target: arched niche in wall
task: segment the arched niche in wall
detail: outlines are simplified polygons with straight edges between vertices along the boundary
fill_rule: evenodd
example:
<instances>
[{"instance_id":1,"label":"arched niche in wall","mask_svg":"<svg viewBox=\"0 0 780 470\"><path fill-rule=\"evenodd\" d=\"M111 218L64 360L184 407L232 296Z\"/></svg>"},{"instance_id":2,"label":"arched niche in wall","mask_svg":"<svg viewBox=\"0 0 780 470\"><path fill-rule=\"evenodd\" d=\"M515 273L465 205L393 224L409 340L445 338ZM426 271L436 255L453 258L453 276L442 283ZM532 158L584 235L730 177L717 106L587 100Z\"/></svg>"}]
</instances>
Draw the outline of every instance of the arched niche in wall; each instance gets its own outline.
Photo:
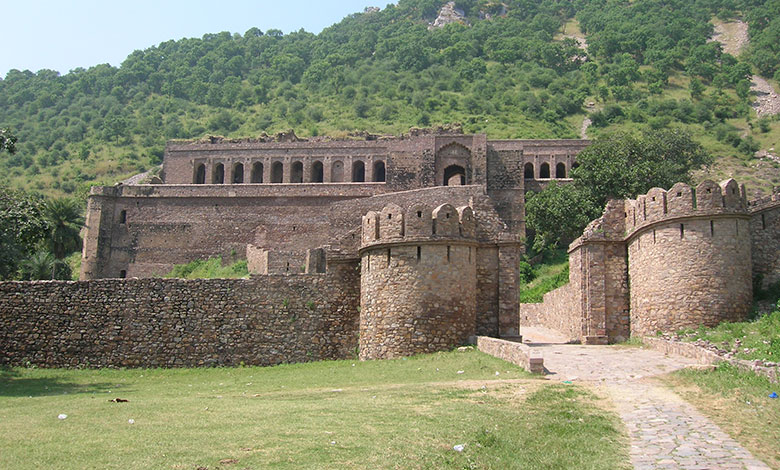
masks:
<instances>
[{"instance_id":1,"label":"arched niche in wall","mask_svg":"<svg viewBox=\"0 0 780 470\"><path fill-rule=\"evenodd\" d=\"M534 170L534 164L529 162L524 165L524 178L527 179L532 179L535 177Z\"/></svg>"},{"instance_id":2,"label":"arched niche in wall","mask_svg":"<svg viewBox=\"0 0 780 470\"><path fill-rule=\"evenodd\" d=\"M445 186L461 186L466 184L465 172L465 168L459 165L451 165L444 169L443 184Z\"/></svg>"},{"instance_id":3,"label":"arched niche in wall","mask_svg":"<svg viewBox=\"0 0 780 470\"><path fill-rule=\"evenodd\" d=\"M251 176L251 183L263 183L263 162L255 162L252 167Z\"/></svg>"},{"instance_id":4,"label":"arched niche in wall","mask_svg":"<svg viewBox=\"0 0 780 470\"><path fill-rule=\"evenodd\" d=\"M373 182L386 182L386 170L384 161L375 161L373 169Z\"/></svg>"},{"instance_id":5,"label":"arched niche in wall","mask_svg":"<svg viewBox=\"0 0 780 470\"><path fill-rule=\"evenodd\" d=\"M458 143L454 142L439 149L435 157L435 184L440 185L446 185L451 184L448 177L445 177L445 171L456 166L463 169L463 184L469 184L471 179L469 173L471 166L471 153L469 149Z\"/></svg>"},{"instance_id":6,"label":"arched niche in wall","mask_svg":"<svg viewBox=\"0 0 780 470\"><path fill-rule=\"evenodd\" d=\"M337 160L332 162L331 169L331 182L344 182L344 166L343 161Z\"/></svg>"},{"instance_id":7,"label":"arched niche in wall","mask_svg":"<svg viewBox=\"0 0 780 470\"><path fill-rule=\"evenodd\" d=\"M217 163L214 167L212 174L212 184L224 184L224 175L225 177L224 165L221 163Z\"/></svg>"},{"instance_id":8,"label":"arched niche in wall","mask_svg":"<svg viewBox=\"0 0 780 470\"><path fill-rule=\"evenodd\" d=\"M206 169L205 164L201 163L196 166L194 174L194 184L206 184Z\"/></svg>"},{"instance_id":9,"label":"arched niche in wall","mask_svg":"<svg viewBox=\"0 0 780 470\"><path fill-rule=\"evenodd\" d=\"M271 172L271 183L283 183L283 165L281 161L277 161L272 163Z\"/></svg>"},{"instance_id":10,"label":"arched niche in wall","mask_svg":"<svg viewBox=\"0 0 780 470\"><path fill-rule=\"evenodd\" d=\"M364 162L360 160L353 161L352 172L352 182L365 182L365 166Z\"/></svg>"},{"instance_id":11,"label":"arched niche in wall","mask_svg":"<svg viewBox=\"0 0 780 470\"><path fill-rule=\"evenodd\" d=\"M313 183L320 183L324 182L324 169L322 161L314 161L311 167L311 171L310 180Z\"/></svg>"},{"instance_id":12,"label":"arched niche in wall","mask_svg":"<svg viewBox=\"0 0 780 470\"><path fill-rule=\"evenodd\" d=\"M232 183L235 184L242 184L244 181L244 165L241 163L236 163L233 168L233 172Z\"/></svg>"}]
</instances>

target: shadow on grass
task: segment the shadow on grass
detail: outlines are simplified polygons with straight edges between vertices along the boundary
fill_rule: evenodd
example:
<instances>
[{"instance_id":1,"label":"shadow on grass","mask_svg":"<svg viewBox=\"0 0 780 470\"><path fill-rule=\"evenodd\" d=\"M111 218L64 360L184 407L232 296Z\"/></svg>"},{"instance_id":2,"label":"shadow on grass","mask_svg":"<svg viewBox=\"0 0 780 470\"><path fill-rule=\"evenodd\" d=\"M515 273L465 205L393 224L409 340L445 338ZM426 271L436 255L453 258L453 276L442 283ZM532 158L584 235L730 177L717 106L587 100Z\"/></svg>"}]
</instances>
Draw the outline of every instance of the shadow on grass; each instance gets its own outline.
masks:
<instances>
[{"instance_id":1,"label":"shadow on grass","mask_svg":"<svg viewBox=\"0 0 780 470\"><path fill-rule=\"evenodd\" d=\"M0 397L31 397L50 396L68 394L94 393L105 392L111 389L116 389L116 386L109 383L95 383L83 384L66 381L59 377L54 376L46 377L25 377L20 374L18 370L11 368L0 368Z\"/></svg>"}]
</instances>

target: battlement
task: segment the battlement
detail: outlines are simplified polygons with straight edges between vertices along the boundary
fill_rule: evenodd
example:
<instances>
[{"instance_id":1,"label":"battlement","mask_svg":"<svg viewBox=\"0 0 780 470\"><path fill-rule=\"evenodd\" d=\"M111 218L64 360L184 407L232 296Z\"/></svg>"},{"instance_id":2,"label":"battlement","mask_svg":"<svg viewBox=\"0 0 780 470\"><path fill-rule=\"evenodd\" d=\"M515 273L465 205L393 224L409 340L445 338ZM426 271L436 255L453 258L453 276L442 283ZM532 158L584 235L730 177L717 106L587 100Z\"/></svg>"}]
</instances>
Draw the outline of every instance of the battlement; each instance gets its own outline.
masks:
<instances>
[{"instance_id":1,"label":"battlement","mask_svg":"<svg viewBox=\"0 0 780 470\"><path fill-rule=\"evenodd\" d=\"M395 204L386 205L380 212L370 211L362 218L362 228L361 249L372 247L379 245L405 243L416 243L428 241L459 241L476 243L476 221L473 210L469 205L456 208L450 204L442 204L434 209L423 203L414 203L404 211L401 207Z\"/></svg>"},{"instance_id":2,"label":"battlement","mask_svg":"<svg viewBox=\"0 0 780 470\"><path fill-rule=\"evenodd\" d=\"M770 195L760 198L758 198L748 202L748 208L751 213L756 212L775 207L780 205L780 190L775 189L777 190Z\"/></svg>"},{"instance_id":3,"label":"battlement","mask_svg":"<svg viewBox=\"0 0 780 470\"><path fill-rule=\"evenodd\" d=\"M677 183L668 190L660 188L652 188L647 194L638 196L636 200L626 199L624 213L626 234L628 235L650 225L662 221L681 218L718 215L723 214L738 214L747 215L748 209L745 186L739 184L733 179L728 179L718 184L709 180L704 181L694 188L684 183Z\"/></svg>"}]
</instances>

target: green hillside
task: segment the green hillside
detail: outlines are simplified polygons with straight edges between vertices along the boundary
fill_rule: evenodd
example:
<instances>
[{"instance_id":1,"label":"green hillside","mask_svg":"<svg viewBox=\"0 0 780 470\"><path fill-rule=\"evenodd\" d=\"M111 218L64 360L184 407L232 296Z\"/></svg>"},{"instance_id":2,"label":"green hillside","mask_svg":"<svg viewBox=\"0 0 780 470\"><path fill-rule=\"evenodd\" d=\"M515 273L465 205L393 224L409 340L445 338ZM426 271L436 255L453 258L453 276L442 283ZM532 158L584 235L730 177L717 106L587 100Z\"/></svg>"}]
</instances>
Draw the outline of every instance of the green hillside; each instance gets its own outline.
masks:
<instances>
[{"instance_id":1,"label":"green hillside","mask_svg":"<svg viewBox=\"0 0 780 470\"><path fill-rule=\"evenodd\" d=\"M11 70L0 83L0 127L10 127L19 138L17 154L0 159L8 186L50 194L84 196L91 184L110 184L160 164L166 139L197 138L212 134L234 137L254 137L293 128L299 136L346 136L356 131L400 134L412 127L461 122L466 132L485 132L492 138L577 138L586 116L594 123L587 131L589 138L619 128L685 127L718 159L709 176L734 175L764 193L780 183L780 164L753 156L758 149L772 152L780 138L780 123L773 117L759 119L751 106L750 75L760 74L776 87L780 57L780 0L646 0L624 1L602 0L469 0L456 2L466 17L442 28L429 28L445 1L438 0L400 0L398 4L351 15L317 35L302 31L285 35L277 30L206 34L202 38L170 41L131 54L118 68L103 64L62 74L49 70L34 72ZM723 53L719 42L709 42L715 23L737 18L749 24L750 45L737 57Z\"/></svg>"}]
</instances>

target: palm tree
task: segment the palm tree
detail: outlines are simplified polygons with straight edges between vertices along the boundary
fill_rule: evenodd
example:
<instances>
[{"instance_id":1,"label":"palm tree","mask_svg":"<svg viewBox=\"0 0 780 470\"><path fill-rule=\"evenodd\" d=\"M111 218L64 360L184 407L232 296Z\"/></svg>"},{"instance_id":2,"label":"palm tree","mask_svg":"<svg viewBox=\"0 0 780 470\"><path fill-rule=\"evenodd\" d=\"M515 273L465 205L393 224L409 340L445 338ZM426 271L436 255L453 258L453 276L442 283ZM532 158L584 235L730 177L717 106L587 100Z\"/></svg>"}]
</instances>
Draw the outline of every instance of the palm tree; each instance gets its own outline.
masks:
<instances>
[{"instance_id":1,"label":"palm tree","mask_svg":"<svg viewBox=\"0 0 780 470\"><path fill-rule=\"evenodd\" d=\"M44 209L44 218L49 226L47 243L54 257L59 260L63 259L69 254L80 249L81 245L80 230L84 223L84 219L81 214L81 209L79 205L75 200L68 198L60 198L48 201Z\"/></svg>"},{"instance_id":2,"label":"palm tree","mask_svg":"<svg viewBox=\"0 0 780 470\"><path fill-rule=\"evenodd\" d=\"M40 250L35 253L20 263L20 272L22 279L29 280L66 279L70 277L70 270L68 266L64 261L57 259L50 253L44 250Z\"/></svg>"}]
</instances>

